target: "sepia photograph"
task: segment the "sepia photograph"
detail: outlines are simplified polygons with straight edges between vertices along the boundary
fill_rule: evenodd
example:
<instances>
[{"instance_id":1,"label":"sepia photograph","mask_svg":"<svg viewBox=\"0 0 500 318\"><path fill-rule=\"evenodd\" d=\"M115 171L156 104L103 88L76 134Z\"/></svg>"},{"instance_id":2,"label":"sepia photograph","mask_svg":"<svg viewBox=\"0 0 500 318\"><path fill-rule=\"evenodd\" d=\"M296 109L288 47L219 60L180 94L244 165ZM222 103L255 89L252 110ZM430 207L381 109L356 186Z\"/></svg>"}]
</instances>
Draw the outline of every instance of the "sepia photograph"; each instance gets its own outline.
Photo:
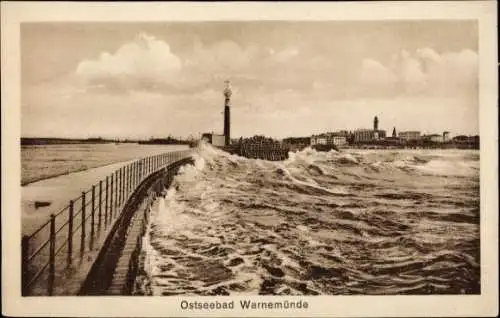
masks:
<instances>
[{"instance_id":1,"label":"sepia photograph","mask_svg":"<svg viewBox=\"0 0 500 318\"><path fill-rule=\"evenodd\" d=\"M482 105L481 84L480 20L467 18L399 19L290 19L96 20L25 21L19 24L19 97L18 180L19 201L12 204L21 229L8 243L19 247L18 257L8 257L17 269L21 300L66 298L99 300L103 295L135 300L175 298L176 315L236 314L237 310L252 314L311 315L312 296L409 296L486 296L485 292L484 233L485 213L498 213L498 202L484 195L484 174L498 174L497 156L483 148L498 149L497 140L484 134L482 115L486 106L495 114L495 104ZM489 226L498 231L497 214Z\"/></svg>"}]
</instances>

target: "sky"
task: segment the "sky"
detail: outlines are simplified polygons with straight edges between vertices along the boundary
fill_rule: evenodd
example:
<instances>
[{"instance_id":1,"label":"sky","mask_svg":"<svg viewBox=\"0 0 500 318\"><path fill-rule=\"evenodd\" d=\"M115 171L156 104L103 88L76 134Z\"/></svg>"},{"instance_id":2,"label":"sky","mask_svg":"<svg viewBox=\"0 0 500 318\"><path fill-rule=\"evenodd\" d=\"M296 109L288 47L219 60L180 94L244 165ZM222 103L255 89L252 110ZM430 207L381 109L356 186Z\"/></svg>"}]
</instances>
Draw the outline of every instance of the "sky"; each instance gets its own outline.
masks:
<instances>
[{"instance_id":1,"label":"sky","mask_svg":"<svg viewBox=\"0 0 500 318\"><path fill-rule=\"evenodd\" d=\"M21 132L23 137L110 138L145 138L169 136L196 137L205 132L223 133L224 80L230 80L232 86L231 133L233 137L259 135L276 137L303 136L329 131L371 128L374 116L378 116L380 129L391 131L418 130L425 133L478 134L478 30L476 21L444 20L414 21L268 21L137 23L24 23L21 27Z\"/></svg>"}]
</instances>

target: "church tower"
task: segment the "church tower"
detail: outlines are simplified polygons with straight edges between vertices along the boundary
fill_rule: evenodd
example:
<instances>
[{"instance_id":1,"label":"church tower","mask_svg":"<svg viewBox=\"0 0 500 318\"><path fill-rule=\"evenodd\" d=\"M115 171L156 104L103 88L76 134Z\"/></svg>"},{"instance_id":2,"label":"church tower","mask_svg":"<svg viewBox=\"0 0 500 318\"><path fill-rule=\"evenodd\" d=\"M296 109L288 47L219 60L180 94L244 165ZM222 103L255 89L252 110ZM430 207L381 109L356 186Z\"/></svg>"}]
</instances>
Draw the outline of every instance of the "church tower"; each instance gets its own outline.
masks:
<instances>
[{"instance_id":1,"label":"church tower","mask_svg":"<svg viewBox=\"0 0 500 318\"><path fill-rule=\"evenodd\" d=\"M379 123L378 118L376 115L374 118L373 127L374 131L378 131L378 121Z\"/></svg>"},{"instance_id":2,"label":"church tower","mask_svg":"<svg viewBox=\"0 0 500 318\"><path fill-rule=\"evenodd\" d=\"M225 81L224 95L225 97L224 118L224 128L225 144L227 147L230 143L230 98L232 94L230 82L229 81Z\"/></svg>"},{"instance_id":3,"label":"church tower","mask_svg":"<svg viewBox=\"0 0 500 318\"><path fill-rule=\"evenodd\" d=\"M392 136L393 137L397 137L396 130L395 126L393 129Z\"/></svg>"}]
</instances>

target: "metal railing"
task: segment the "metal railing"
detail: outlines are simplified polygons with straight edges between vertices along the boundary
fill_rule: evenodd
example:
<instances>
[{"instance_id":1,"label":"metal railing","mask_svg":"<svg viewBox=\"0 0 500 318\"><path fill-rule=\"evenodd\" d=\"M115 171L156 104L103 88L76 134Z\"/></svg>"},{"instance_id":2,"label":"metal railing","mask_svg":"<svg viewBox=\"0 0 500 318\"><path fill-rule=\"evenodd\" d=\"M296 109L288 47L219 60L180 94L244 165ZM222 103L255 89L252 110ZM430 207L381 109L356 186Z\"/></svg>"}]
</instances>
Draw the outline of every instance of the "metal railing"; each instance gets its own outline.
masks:
<instances>
[{"instance_id":1,"label":"metal railing","mask_svg":"<svg viewBox=\"0 0 500 318\"><path fill-rule=\"evenodd\" d=\"M59 211L50 215L50 219L30 234L22 237L22 295L53 295L57 280L63 281L75 272L75 267L84 262L84 257L90 252L98 248L115 222L119 217L125 204L143 180L153 173L160 170L172 163L188 157L192 154L192 149L166 153L143 158L130 163L118 169L104 179L91 186L89 190L82 192L80 196L69 201L68 205Z\"/></svg>"}]
</instances>

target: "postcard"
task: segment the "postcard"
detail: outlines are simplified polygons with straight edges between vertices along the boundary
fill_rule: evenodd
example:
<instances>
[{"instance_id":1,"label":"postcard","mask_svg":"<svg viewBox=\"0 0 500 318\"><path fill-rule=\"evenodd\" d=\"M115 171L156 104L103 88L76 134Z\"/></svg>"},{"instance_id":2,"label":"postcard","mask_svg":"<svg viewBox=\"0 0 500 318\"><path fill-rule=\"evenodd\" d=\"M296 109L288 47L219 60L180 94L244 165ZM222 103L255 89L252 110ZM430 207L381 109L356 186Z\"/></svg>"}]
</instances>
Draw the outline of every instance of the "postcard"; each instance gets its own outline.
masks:
<instances>
[{"instance_id":1,"label":"postcard","mask_svg":"<svg viewBox=\"0 0 500 318\"><path fill-rule=\"evenodd\" d=\"M322 3L234 2L142 3L2 2L2 281L3 313L10 316L259 317L497 316L498 312L498 102L496 1L377 2Z\"/></svg>"}]
</instances>

